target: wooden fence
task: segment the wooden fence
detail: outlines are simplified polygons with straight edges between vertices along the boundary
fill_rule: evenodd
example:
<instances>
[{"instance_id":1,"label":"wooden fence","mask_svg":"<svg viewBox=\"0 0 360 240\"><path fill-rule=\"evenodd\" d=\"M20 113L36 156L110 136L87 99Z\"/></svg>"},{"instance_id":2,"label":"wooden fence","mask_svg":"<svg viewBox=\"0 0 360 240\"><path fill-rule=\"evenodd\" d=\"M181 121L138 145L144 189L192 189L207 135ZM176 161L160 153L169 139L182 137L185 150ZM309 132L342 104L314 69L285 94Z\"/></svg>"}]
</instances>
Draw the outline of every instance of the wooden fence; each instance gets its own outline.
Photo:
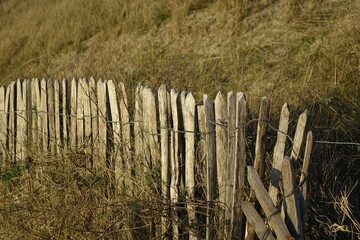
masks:
<instances>
[{"instance_id":1,"label":"wooden fence","mask_svg":"<svg viewBox=\"0 0 360 240\"><path fill-rule=\"evenodd\" d=\"M83 151L93 156L91 166L108 161L113 172L116 186L130 188L132 183L128 178L134 178L159 167L161 178L161 199L165 206L162 211L161 225L154 234L165 239L254 239L256 235L261 239L303 239L303 229L306 219L307 195L307 177L313 140L311 131L306 133L307 111L300 115L294 137L288 136L289 112L287 104L283 104L278 129L269 124L270 102L266 97L261 98L258 118L250 119L245 94L229 92L225 98L220 92L213 103L206 94L199 105L191 92L168 90L163 84L156 93L151 88L138 84L134 95L135 103L129 106L124 84L120 82L90 79L56 80L19 80L6 86L0 87L0 125L1 159L7 161L24 162L33 150L54 155L67 151ZM272 158L271 179L264 179L266 152L266 138L269 130L277 131L277 139ZM251 123L257 124L255 151L248 150L246 130ZM301 169L296 169L301 175L298 183L294 171L295 163L302 163ZM304 140L307 135L305 152L301 154L302 147ZM187 210L180 213L179 204ZM250 152L255 152L254 156L250 157ZM285 156L285 152L290 152L290 156ZM187 225L180 221L186 219Z\"/></svg>"}]
</instances>

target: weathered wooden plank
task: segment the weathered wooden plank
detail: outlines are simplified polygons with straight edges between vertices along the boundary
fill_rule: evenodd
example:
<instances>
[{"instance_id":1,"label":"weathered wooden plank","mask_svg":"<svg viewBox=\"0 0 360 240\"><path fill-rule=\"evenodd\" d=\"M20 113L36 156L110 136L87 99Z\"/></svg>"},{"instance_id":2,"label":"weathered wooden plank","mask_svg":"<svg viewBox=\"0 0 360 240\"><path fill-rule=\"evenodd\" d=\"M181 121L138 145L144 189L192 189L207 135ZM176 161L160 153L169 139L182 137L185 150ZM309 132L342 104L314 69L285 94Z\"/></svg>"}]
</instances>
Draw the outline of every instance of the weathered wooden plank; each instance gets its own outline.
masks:
<instances>
[{"instance_id":1,"label":"weathered wooden plank","mask_svg":"<svg viewBox=\"0 0 360 240\"><path fill-rule=\"evenodd\" d=\"M134 121L134 147L135 155L139 157L139 156L144 154L143 147L143 100L143 85L139 84L136 89L135 94L135 100Z\"/></svg>"},{"instance_id":2,"label":"weathered wooden plank","mask_svg":"<svg viewBox=\"0 0 360 240\"><path fill-rule=\"evenodd\" d=\"M7 107L5 106L6 100L6 88L3 86L1 86L0 89L0 155L1 153L0 158L5 159L6 154L6 150L7 132L7 118L6 109Z\"/></svg>"},{"instance_id":3,"label":"weathered wooden plank","mask_svg":"<svg viewBox=\"0 0 360 240\"><path fill-rule=\"evenodd\" d=\"M189 225L189 239L199 239L197 226L196 215L196 205L191 201L195 201L195 188L196 184L195 177L195 143L196 139L195 126L195 116L196 104L195 99L190 92L186 97L183 107L184 113L183 117L184 121L185 139L185 177L185 185L187 193L187 205Z\"/></svg>"},{"instance_id":4,"label":"weathered wooden plank","mask_svg":"<svg viewBox=\"0 0 360 240\"><path fill-rule=\"evenodd\" d=\"M77 98L78 100L77 91L77 81L74 77L71 82L71 90L70 101L71 99L70 106L70 111L71 115L70 122L70 146L72 150L75 150L76 149L77 139Z\"/></svg>"},{"instance_id":5,"label":"weathered wooden plank","mask_svg":"<svg viewBox=\"0 0 360 240\"><path fill-rule=\"evenodd\" d=\"M284 155L287 136L288 130L289 116L289 112L288 105L285 103L282 108L280 118L279 126L277 136L277 140L276 144L274 148L273 162L272 167L271 177L269 189L269 193L274 205L277 205L278 201L279 181L282 165Z\"/></svg>"},{"instance_id":6,"label":"weathered wooden plank","mask_svg":"<svg viewBox=\"0 0 360 240\"><path fill-rule=\"evenodd\" d=\"M259 213L257 212L255 208L251 202L244 201L243 203L242 201L242 209L247 219L247 222L252 225L252 228L260 240L261 239L274 240L276 239L273 235L268 227L267 227Z\"/></svg>"},{"instance_id":7,"label":"weathered wooden plank","mask_svg":"<svg viewBox=\"0 0 360 240\"><path fill-rule=\"evenodd\" d=\"M40 91L41 111L41 129L40 127L42 134L42 141L43 151L47 152L48 151L49 143L48 123L48 114L47 95L47 81L46 79L42 79L40 84Z\"/></svg>"},{"instance_id":8,"label":"weathered wooden plank","mask_svg":"<svg viewBox=\"0 0 360 240\"><path fill-rule=\"evenodd\" d=\"M11 159L14 160L15 158L15 148L16 150L15 143L15 133L16 115L15 113L16 109L15 100L16 82L12 82L9 86L10 87L9 104L9 130L8 134L9 136L9 154Z\"/></svg>"},{"instance_id":9,"label":"weathered wooden plank","mask_svg":"<svg viewBox=\"0 0 360 240\"><path fill-rule=\"evenodd\" d=\"M218 183L219 199L222 204L226 204L226 187L227 183L226 179L228 175L227 162L228 143L227 124L228 120L227 113L227 104L220 91L215 98L215 117L216 127L215 125L216 133L216 153L217 171Z\"/></svg>"},{"instance_id":10,"label":"weathered wooden plank","mask_svg":"<svg viewBox=\"0 0 360 240\"><path fill-rule=\"evenodd\" d=\"M206 239L213 239L215 236L214 225L213 227L214 221L214 214L213 209L214 205L214 201L216 197L216 153L215 130L215 126L213 122L215 121L214 106L213 104L207 95L203 95L203 101L205 109L205 118L206 140L207 164L207 195L206 193L207 199L207 217L206 224L207 222L206 235Z\"/></svg>"},{"instance_id":11,"label":"weathered wooden plank","mask_svg":"<svg viewBox=\"0 0 360 240\"><path fill-rule=\"evenodd\" d=\"M170 215L168 206L170 203L170 167L169 138L169 134L168 101L166 85L161 85L158 91L159 113L160 122L161 148L161 180L162 197L164 204L163 213L163 217L161 218L162 226L162 234L165 236L164 239L168 239L168 233L170 225Z\"/></svg>"},{"instance_id":12,"label":"weathered wooden plank","mask_svg":"<svg viewBox=\"0 0 360 240\"><path fill-rule=\"evenodd\" d=\"M307 204L308 206L307 197L307 184L309 181L308 176L308 172L310 163L311 153L313 146L313 135L311 131L307 132L307 137L305 150L300 180L300 195L299 193L300 201L300 206L303 226L305 226L307 213Z\"/></svg>"},{"instance_id":13,"label":"weathered wooden plank","mask_svg":"<svg viewBox=\"0 0 360 240\"><path fill-rule=\"evenodd\" d=\"M308 110L305 110L299 117L297 124L297 126L294 138L293 146L290 158L293 160L291 161L296 161L299 157L303 141L309 113Z\"/></svg>"},{"instance_id":14,"label":"weathered wooden plank","mask_svg":"<svg viewBox=\"0 0 360 240\"><path fill-rule=\"evenodd\" d=\"M243 219L241 205L245 194L244 190L246 159L246 131L247 112L246 101L243 93L239 92L236 97L236 143L234 172L233 195L233 200L231 216L231 225L229 235L229 239L238 239L243 237L243 232L242 225Z\"/></svg>"},{"instance_id":15,"label":"weathered wooden plank","mask_svg":"<svg viewBox=\"0 0 360 240\"><path fill-rule=\"evenodd\" d=\"M286 219L286 223L289 230L292 236L296 239L303 239L302 230L303 232L301 219L300 210L299 200L295 191L295 176L293 167L290 159L287 155L283 160L282 176L284 188L284 194L285 198L283 202Z\"/></svg>"},{"instance_id":16,"label":"weathered wooden plank","mask_svg":"<svg viewBox=\"0 0 360 240\"><path fill-rule=\"evenodd\" d=\"M60 130L61 126L60 119L61 118L60 113L60 107L62 103L61 104L60 97L61 96L60 89L60 82L57 80L55 80L54 85L54 109L55 115L54 113L55 121L55 149L58 154L61 144L61 135Z\"/></svg>"},{"instance_id":17,"label":"weathered wooden plank","mask_svg":"<svg viewBox=\"0 0 360 240\"><path fill-rule=\"evenodd\" d=\"M269 220L270 227L274 230L278 240L286 240L293 239L288 230L287 227L281 217L278 209L276 209L270 196L267 192L259 177L255 168L248 166L247 169L248 176L247 178L250 185L252 189L254 189L257 198L266 216Z\"/></svg>"},{"instance_id":18,"label":"weathered wooden plank","mask_svg":"<svg viewBox=\"0 0 360 240\"><path fill-rule=\"evenodd\" d=\"M205 110L204 105L198 105L197 108L198 126L199 134L200 132L199 139L197 145L197 153L198 159L197 164L199 183L198 183L203 191L204 192L206 192L206 188L207 184L206 182L207 176L206 171L207 173L206 164L206 153L205 134L206 130L205 125ZM203 199L201 200L205 200L207 199Z\"/></svg>"},{"instance_id":19,"label":"weathered wooden plank","mask_svg":"<svg viewBox=\"0 0 360 240\"><path fill-rule=\"evenodd\" d=\"M69 137L68 129L69 123L69 119L68 115L70 115L68 109L68 102L69 100L68 95L69 97L68 90L68 86L66 78L61 81L61 91L62 101L61 106L62 112L61 110L62 116L61 114L62 122L62 141L64 149L67 149Z\"/></svg>"},{"instance_id":20,"label":"weathered wooden plank","mask_svg":"<svg viewBox=\"0 0 360 240\"><path fill-rule=\"evenodd\" d=\"M83 90L82 101L83 105L84 121L84 137L85 143L88 143L88 145L91 141L91 132L92 134L91 127L92 117L91 117L90 98L90 92L89 85L88 81L84 78L80 79L80 86ZM90 149L87 149L87 151L90 151Z\"/></svg>"},{"instance_id":21,"label":"weathered wooden plank","mask_svg":"<svg viewBox=\"0 0 360 240\"><path fill-rule=\"evenodd\" d=\"M270 111L270 102L268 98L262 96L260 104L258 123L257 130L255 153L254 167L258 172L260 178L262 179L263 177L265 166L265 153L266 155L265 143L267 130ZM252 227L253 225L248 222L246 223L245 240L253 240L255 237L255 232ZM255 202L256 200L254 190L250 190L250 202Z\"/></svg>"},{"instance_id":22,"label":"weathered wooden plank","mask_svg":"<svg viewBox=\"0 0 360 240\"><path fill-rule=\"evenodd\" d=\"M131 138L130 117L127 94L124 83L120 81L118 84L118 95L119 101L120 117L122 124L121 132L122 140L123 151L122 156L123 157L124 169L125 173L127 176L125 179L125 183L128 187L129 189L131 185L131 181L127 181L132 177L132 173L134 169L132 156L131 145Z\"/></svg>"},{"instance_id":23,"label":"weathered wooden plank","mask_svg":"<svg viewBox=\"0 0 360 240\"><path fill-rule=\"evenodd\" d=\"M76 121L77 129L77 146L80 147L84 147L84 97L85 93L84 88L84 84L81 78L79 78L77 84L77 98L76 113L77 117Z\"/></svg>"},{"instance_id":24,"label":"weathered wooden plank","mask_svg":"<svg viewBox=\"0 0 360 240\"><path fill-rule=\"evenodd\" d=\"M113 146L112 156L114 164L115 172L115 181L118 186L119 187L123 187L124 179L124 167L121 156L121 127L119 109L116 92L115 86L113 81L108 79L107 83L109 99L110 109L110 114L112 124Z\"/></svg>"},{"instance_id":25,"label":"weathered wooden plank","mask_svg":"<svg viewBox=\"0 0 360 240\"><path fill-rule=\"evenodd\" d=\"M39 150L42 149L42 144L43 140L42 135L41 115L41 108L42 110L41 103L41 96L40 83L38 79L36 78L37 79L33 79L32 86L32 90L33 96L32 100L33 108L33 135L32 133L33 139L33 143L37 143L32 146Z\"/></svg>"},{"instance_id":26,"label":"weathered wooden plank","mask_svg":"<svg viewBox=\"0 0 360 240\"><path fill-rule=\"evenodd\" d=\"M101 166L106 163L105 162L107 150L107 100L106 102L107 97L107 93L106 82L101 79L99 79L97 83L97 97L98 103L99 125L99 139L98 137L99 161L101 162Z\"/></svg>"},{"instance_id":27,"label":"weathered wooden plank","mask_svg":"<svg viewBox=\"0 0 360 240\"><path fill-rule=\"evenodd\" d=\"M27 83L26 80L22 81L18 80L16 84L17 84L16 89L17 92L16 97L16 131L16 160L21 161L25 160L26 155L25 150L27 139L27 131L26 127L27 123L26 104Z\"/></svg>"},{"instance_id":28,"label":"weathered wooden plank","mask_svg":"<svg viewBox=\"0 0 360 240\"><path fill-rule=\"evenodd\" d=\"M171 177L170 196L171 202L174 207L172 212L172 216L173 222L172 221L173 231L173 236L175 239L179 239L178 213L177 206L176 206L179 200L180 175L180 162L179 139L179 132L178 134L179 126L179 111L178 107L179 103L179 95L173 88L170 93L172 118L172 124L173 130L171 133Z\"/></svg>"},{"instance_id":29,"label":"weathered wooden plank","mask_svg":"<svg viewBox=\"0 0 360 240\"><path fill-rule=\"evenodd\" d=\"M92 149L94 156L98 156L98 145L96 144L98 141L99 129L98 124L99 126L98 110L97 91L96 83L94 78L92 76L89 80L90 99L91 117L92 115L91 122L91 142L93 147Z\"/></svg>"},{"instance_id":30,"label":"weathered wooden plank","mask_svg":"<svg viewBox=\"0 0 360 240\"><path fill-rule=\"evenodd\" d=\"M10 108L10 92L11 92L10 88L11 84L9 84L6 88L5 100L5 104L4 109L5 109L6 125L6 142L7 140L6 147L6 157L9 157L9 148L10 150L8 143L9 145L10 138L9 140L10 136L9 132L10 128L9 116Z\"/></svg>"},{"instance_id":31,"label":"weathered wooden plank","mask_svg":"<svg viewBox=\"0 0 360 240\"><path fill-rule=\"evenodd\" d=\"M187 92L185 91L181 91L180 96L180 105L179 107L181 111L179 114L179 127L180 133L179 131L179 135L180 159L180 187L181 189L185 189L185 135L183 131L184 129L184 121L183 117L185 113L185 102L187 94Z\"/></svg>"},{"instance_id":32,"label":"weathered wooden plank","mask_svg":"<svg viewBox=\"0 0 360 240\"><path fill-rule=\"evenodd\" d=\"M48 114L48 118L49 130L48 128L49 134L49 144L50 152L51 154L55 153L55 129L54 104L54 81L50 79L48 79L47 82L47 100Z\"/></svg>"},{"instance_id":33,"label":"weathered wooden plank","mask_svg":"<svg viewBox=\"0 0 360 240\"><path fill-rule=\"evenodd\" d=\"M32 101L33 97L32 90L32 81L28 79L27 78L26 83L22 83L26 85L25 99L26 107L25 105L26 113L26 122L25 126L26 130L26 157L28 157L29 153L30 148L31 150L31 145L33 142L32 135L33 113L32 109L33 109Z\"/></svg>"},{"instance_id":34,"label":"weathered wooden plank","mask_svg":"<svg viewBox=\"0 0 360 240\"><path fill-rule=\"evenodd\" d=\"M227 143L228 145L227 158L226 169L227 173L226 184L226 203L227 207L225 213L226 232L226 236L229 236L231 217L231 212L233 201L233 191L234 175L235 159L236 153L235 155L236 147L236 96L232 91L227 94L227 106L228 126L227 131L228 129L228 139Z\"/></svg>"}]
</instances>

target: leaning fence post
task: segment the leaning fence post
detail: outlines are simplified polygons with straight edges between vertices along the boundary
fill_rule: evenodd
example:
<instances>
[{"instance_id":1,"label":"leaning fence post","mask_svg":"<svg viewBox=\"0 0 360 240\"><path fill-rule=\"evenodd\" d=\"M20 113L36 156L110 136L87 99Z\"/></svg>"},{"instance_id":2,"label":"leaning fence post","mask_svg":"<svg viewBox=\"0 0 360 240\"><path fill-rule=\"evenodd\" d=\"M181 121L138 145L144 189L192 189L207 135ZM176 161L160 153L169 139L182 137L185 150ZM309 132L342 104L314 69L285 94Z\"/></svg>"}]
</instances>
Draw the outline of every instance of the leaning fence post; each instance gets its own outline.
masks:
<instances>
[{"instance_id":1,"label":"leaning fence post","mask_svg":"<svg viewBox=\"0 0 360 240\"><path fill-rule=\"evenodd\" d=\"M277 131L277 141L274 150L272 168L270 183L269 189L269 193L274 205L277 205L278 201L279 182L282 165L284 155L288 129L289 117L289 112L288 105L285 103L282 108L280 117L279 128Z\"/></svg>"}]
</instances>

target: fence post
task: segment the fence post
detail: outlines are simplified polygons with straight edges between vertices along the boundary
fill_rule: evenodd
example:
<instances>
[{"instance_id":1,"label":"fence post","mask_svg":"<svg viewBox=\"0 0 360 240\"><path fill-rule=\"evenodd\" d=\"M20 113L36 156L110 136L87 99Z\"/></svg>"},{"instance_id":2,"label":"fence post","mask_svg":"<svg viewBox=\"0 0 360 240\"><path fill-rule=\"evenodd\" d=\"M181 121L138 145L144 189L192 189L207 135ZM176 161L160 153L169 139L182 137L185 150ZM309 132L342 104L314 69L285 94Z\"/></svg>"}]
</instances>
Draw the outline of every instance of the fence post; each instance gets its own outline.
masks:
<instances>
[{"instance_id":1,"label":"fence post","mask_svg":"<svg viewBox=\"0 0 360 240\"><path fill-rule=\"evenodd\" d=\"M115 182L118 188L123 188L125 179L123 173L124 175L124 165L122 161L121 154L121 128L119 110L116 93L114 84L112 80L108 80L107 83L109 99L110 111L112 129L113 141L112 161L114 162L115 178Z\"/></svg>"},{"instance_id":2,"label":"fence post","mask_svg":"<svg viewBox=\"0 0 360 240\"><path fill-rule=\"evenodd\" d=\"M195 104L195 99L190 92L186 97L183 107L184 113L183 117L184 121L185 139L185 185L187 192L187 203L189 226L189 239L192 240L199 239L198 232L198 224L196 220L196 204L194 203L195 199L195 144L196 139L195 126L195 112L196 108Z\"/></svg>"},{"instance_id":3,"label":"fence post","mask_svg":"<svg viewBox=\"0 0 360 240\"><path fill-rule=\"evenodd\" d=\"M206 231L206 239L209 240L214 239L215 235L214 222L214 201L216 197L216 153L215 130L214 122L215 118L214 111L214 106L213 104L207 95L203 95L203 101L205 109L206 146L207 158L207 218L206 222L207 226Z\"/></svg>"},{"instance_id":4,"label":"fence post","mask_svg":"<svg viewBox=\"0 0 360 240\"><path fill-rule=\"evenodd\" d=\"M228 147L227 138L228 140L227 125L228 121L227 116L227 105L225 100L219 91L214 101L215 105L215 113L216 145L216 156L218 184L219 198L220 204L225 204L221 206L221 210L225 210L224 205L225 207L226 201L226 192L227 188L226 187L227 183L226 179L228 175L227 162L228 162L227 157ZM224 232L225 229L222 229L222 233L217 237L221 237ZM226 213L223 211L220 213L222 214ZM221 221L225 220L221 217Z\"/></svg>"},{"instance_id":5,"label":"fence post","mask_svg":"<svg viewBox=\"0 0 360 240\"><path fill-rule=\"evenodd\" d=\"M230 230L229 239L241 239L243 235L242 222L243 224L243 215L242 211L241 206L244 196L244 188L246 160L246 137L245 132L247 117L247 110L246 101L242 92L238 92L236 98L236 145L235 156L234 175L233 198L231 222Z\"/></svg>"},{"instance_id":6,"label":"fence post","mask_svg":"<svg viewBox=\"0 0 360 240\"><path fill-rule=\"evenodd\" d=\"M283 204L286 218L286 223L289 230L292 236L294 236L296 240L300 240L303 239L302 234L302 227L299 202L298 195L295 188L295 176L293 167L290 158L286 156L283 161L282 176L284 188L284 199Z\"/></svg>"},{"instance_id":7,"label":"fence post","mask_svg":"<svg viewBox=\"0 0 360 240\"><path fill-rule=\"evenodd\" d=\"M179 127L179 114L178 109L179 95L173 88L170 93L171 102L172 122L173 131L171 133L171 183L170 192L171 202L174 207L172 216L173 220L173 239L179 239L178 212L177 206L179 199L180 174L180 158L179 131L178 133Z\"/></svg>"},{"instance_id":8,"label":"fence post","mask_svg":"<svg viewBox=\"0 0 360 240\"><path fill-rule=\"evenodd\" d=\"M48 79L47 82L47 89L48 111L49 135L49 142L50 152L52 155L55 151L55 126L54 107L54 81L50 79Z\"/></svg>"},{"instance_id":9,"label":"fence post","mask_svg":"<svg viewBox=\"0 0 360 240\"><path fill-rule=\"evenodd\" d=\"M300 206L302 217L302 221L303 225L305 224L306 220L307 212L306 214L308 202L307 204L307 184L309 180L308 177L308 169L309 169L311 153L313 145L314 140L313 139L313 135L311 131L310 130L307 134L307 138L304 156L302 170L301 168L300 187L300 194L299 192L300 198Z\"/></svg>"},{"instance_id":10,"label":"fence post","mask_svg":"<svg viewBox=\"0 0 360 240\"><path fill-rule=\"evenodd\" d=\"M264 178L263 177L265 166L265 155L266 153L265 144L267 129L269 119L270 109L270 101L266 97L262 97L261 100L260 105L258 122L257 131L255 153L254 167L258 172L260 179ZM245 240L253 240L255 237L255 232L250 222L247 222L246 225ZM250 202L255 202L256 200L254 190L250 190Z\"/></svg>"},{"instance_id":11,"label":"fence post","mask_svg":"<svg viewBox=\"0 0 360 240\"><path fill-rule=\"evenodd\" d=\"M99 137L98 142L99 156L100 166L106 166L107 140L107 106L106 102L107 96L106 82L101 79L99 79L97 83L97 92L98 102L97 102L99 113Z\"/></svg>"},{"instance_id":12,"label":"fence post","mask_svg":"<svg viewBox=\"0 0 360 240\"><path fill-rule=\"evenodd\" d=\"M90 108L92 118L91 119L91 142L93 147L92 150L94 156L98 156L99 152L98 145L97 146L99 131L99 118L98 109L97 90L97 86L94 78L92 76L89 80ZM94 166L94 161L93 164Z\"/></svg>"},{"instance_id":13,"label":"fence post","mask_svg":"<svg viewBox=\"0 0 360 240\"><path fill-rule=\"evenodd\" d=\"M161 185L162 192L161 190L163 205L164 205L163 210L163 215L161 220L162 224L162 235L165 237L162 239L169 239L169 231L170 223L169 219L170 217L169 208L170 200L169 202L170 192L170 177L169 140L168 103L167 92L166 85L161 85L158 90L159 110L161 141Z\"/></svg>"},{"instance_id":14,"label":"fence post","mask_svg":"<svg viewBox=\"0 0 360 240\"><path fill-rule=\"evenodd\" d=\"M275 206L278 202L278 197L279 181L282 165L284 155L288 129L289 117L289 112L288 105L285 103L282 107L280 118L279 127L277 131L277 141L274 150L272 168L270 183L269 190L269 194Z\"/></svg>"},{"instance_id":15,"label":"fence post","mask_svg":"<svg viewBox=\"0 0 360 240\"><path fill-rule=\"evenodd\" d=\"M68 145L68 128L69 124L68 119L69 112L68 111L68 100L69 102L68 95L69 97L68 91L67 80L65 79L64 78L61 82L62 103L62 127L63 145L64 149L67 149Z\"/></svg>"},{"instance_id":16,"label":"fence post","mask_svg":"<svg viewBox=\"0 0 360 240\"><path fill-rule=\"evenodd\" d=\"M6 111L7 113L6 98L6 88L3 86L1 86L0 89L0 149L0 155L1 153L0 159L4 160L6 156L6 149L7 131L7 116ZM0 166L0 171L2 168L2 166Z\"/></svg>"},{"instance_id":17,"label":"fence post","mask_svg":"<svg viewBox=\"0 0 360 240\"><path fill-rule=\"evenodd\" d=\"M9 85L10 90L9 103L9 148L9 152L12 160L16 159L15 158L15 143L16 145L15 138L15 129L16 117L15 110L16 112L15 97L15 90L16 92L15 85L17 83L13 82Z\"/></svg>"},{"instance_id":18,"label":"fence post","mask_svg":"<svg viewBox=\"0 0 360 240\"><path fill-rule=\"evenodd\" d=\"M77 135L77 98L78 100L77 91L77 81L74 77L71 82L71 93L70 97L71 101L70 108L71 117L70 134L70 147L73 151L74 150L76 149Z\"/></svg>"},{"instance_id":19,"label":"fence post","mask_svg":"<svg viewBox=\"0 0 360 240\"><path fill-rule=\"evenodd\" d=\"M295 133L293 146L291 154L290 159L295 162L299 157L304 137L305 129L306 129L307 119L309 114L308 110L305 110L299 117Z\"/></svg>"},{"instance_id":20,"label":"fence post","mask_svg":"<svg viewBox=\"0 0 360 240\"><path fill-rule=\"evenodd\" d=\"M60 84L58 80L55 80L54 85L54 98L55 96L54 102L55 106L54 108L55 114L54 112L55 122L55 149L57 153L59 153L61 141L60 130L60 107L61 103L60 98Z\"/></svg>"}]
</instances>

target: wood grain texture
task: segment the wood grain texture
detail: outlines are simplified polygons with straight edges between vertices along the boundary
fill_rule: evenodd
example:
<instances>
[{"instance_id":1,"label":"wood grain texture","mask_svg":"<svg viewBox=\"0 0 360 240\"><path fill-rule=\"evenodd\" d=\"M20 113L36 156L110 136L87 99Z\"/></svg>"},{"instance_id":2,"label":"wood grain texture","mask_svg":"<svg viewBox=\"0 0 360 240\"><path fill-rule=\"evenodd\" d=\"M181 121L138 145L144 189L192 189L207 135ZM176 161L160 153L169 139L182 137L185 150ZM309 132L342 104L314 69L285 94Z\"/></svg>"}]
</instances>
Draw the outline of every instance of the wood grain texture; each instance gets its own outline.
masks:
<instances>
[{"instance_id":1,"label":"wood grain texture","mask_svg":"<svg viewBox=\"0 0 360 240\"><path fill-rule=\"evenodd\" d=\"M48 151L49 147L49 141L48 122L48 106L47 101L48 103L47 96L47 81L46 79L42 79L40 84L40 92L41 110L41 114L40 112L41 119L41 123L42 141L43 151L46 152Z\"/></svg>"},{"instance_id":2,"label":"wood grain texture","mask_svg":"<svg viewBox=\"0 0 360 240\"><path fill-rule=\"evenodd\" d=\"M169 239L168 234L169 229L170 225L169 217L170 219L170 213L168 207L170 203L170 168L169 137L169 129L168 106L168 101L166 85L161 85L158 90L159 114L160 121L161 149L161 187L162 191L161 192L163 201L165 204L163 211L163 215L161 219L162 225L162 234L165 236L164 239Z\"/></svg>"},{"instance_id":3,"label":"wood grain texture","mask_svg":"<svg viewBox=\"0 0 360 240\"><path fill-rule=\"evenodd\" d=\"M289 112L288 105L285 103L282 108L280 118L279 126L277 136L277 141L275 146L274 149L273 161L272 166L271 178L270 182L269 191L270 196L273 201L274 205L277 205L278 201L279 181L282 165L285 149L287 137L289 120Z\"/></svg>"},{"instance_id":4,"label":"wood grain texture","mask_svg":"<svg viewBox=\"0 0 360 240\"><path fill-rule=\"evenodd\" d=\"M243 93L239 92L236 97L236 142L235 159L234 172L233 195L233 202L231 211L231 225L229 235L229 239L238 239L243 237L243 231L242 227L243 219L243 215L241 207L241 204L244 199L245 174L246 160L246 134L247 108L247 104Z\"/></svg>"},{"instance_id":5,"label":"wood grain texture","mask_svg":"<svg viewBox=\"0 0 360 240\"><path fill-rule=\"evenodd\" d=\"M99 135L98 142L99 156L100 164L102 167L105 163L106 156L107 152L107 130L108 132L107 125L108 116L107 107L107 91L106 82L101 79L99 79L97 83L97 97L98 103L99 125Z\"/></svg>"},{"instance_id":6,"label":"wood grain texture","mask_svg":"<svg viewBox=\"0 0 360 240\"><path fill-rule=\"evenodd\" d=\"M302 145L303 145L303 141L304 139L307 122L308 117L309 113L308 110L305 110L299 117L297 124L296 130L294 138L293 146L290 158L293 160L291 161L295 161L299 158Z\"/></svg>"},{"instance_id":7,"label":"wood grain texture","mask_svg":"<svg viewBox=\"0 0 360 240\"><path fill-rule=\"evenodd\" d=\"M55 153L55 119L54 112L55 114L54 103L54 80L48 79L47 82L47 99L48 115L49 139L49 143L50 153L53 154Z\"/></svg>"},{"instance_id":8,"label":"wood grain texture","mask_svg":"<svg viewBox=\"0 0 360 240\"><path fill-rule=\"evenodd\" d=\"M195 126L196 119L195 118L196 102L191 92L186 97L183 110L184 114L183 117L184 121L185 139L185 181L185 185L187 193L187 205L189 224L189 240L199 239L197 226L198 224L196 218L196 205L193 203L195 199L195 188L196 184L195 175L195 163L196 159L195 150L195 143L196 139Z\"/></svg>"},{"instance_id":9,"label":"wood grain texture","mask_svg":"<svg viewBox=\"0 0 360 240\"><path fill-rule=\"evenodd\" d=\"M72 150L76 149L77 139L77 97L78 99L77 92L77 81L74 77L71 82L71 86L70 103L70 111L71 115L70 120L70 146Z\"/></svg>"},{"instance_id":10,"label":"wood grain texture","mask_svg":"<svg viewBox=\"0 0 360 240\"><path fill-rule=\"evenodd\" d=\"M54 108L55 126L55 152L58 153L59 153L60 148L61 144L61 137L60 130L61 126L60 119L61 118L60 113L61 104L60 97L61 93L60 92L60 82L57 80L55 80L54 83Z\"/></svg>"},{"instance_id":11,"label":"wood grain texture","mask_svg":"<svg viewBox=\"0 0 360 240\"><path fill-rule=\"evenodd\" d=\"M206 94L203 97L203 102L205 109L205 116L206 142L207 164L207 214L206 225L207 223L206 234L206 240L214 239L216 232L215 234L213 223L214 225L214 213L213 209L214 205L214 201L216 197L216 176L217 172L216 167L216 150L215 127L214 122L215 120L214 105Z\"/></svg>"},{"instance_id":12,"label":"wood grain texture","mask_svg":"<svg viewBox=\"0 0 360 240\"><path fill-rule=\"evenodd\" d=\"M285 198L283 202L283 208L285 212L287 226L292 236L296 239L303 239L302 234L303 229L302 228L300 209L299 201L297 192L295 190L296 185L295 182L295 175L293 166L290 159L287 155L286 157L284 157L282 172L282 177L284 188L284 196Z\"/></svg>"}]
</instances>

